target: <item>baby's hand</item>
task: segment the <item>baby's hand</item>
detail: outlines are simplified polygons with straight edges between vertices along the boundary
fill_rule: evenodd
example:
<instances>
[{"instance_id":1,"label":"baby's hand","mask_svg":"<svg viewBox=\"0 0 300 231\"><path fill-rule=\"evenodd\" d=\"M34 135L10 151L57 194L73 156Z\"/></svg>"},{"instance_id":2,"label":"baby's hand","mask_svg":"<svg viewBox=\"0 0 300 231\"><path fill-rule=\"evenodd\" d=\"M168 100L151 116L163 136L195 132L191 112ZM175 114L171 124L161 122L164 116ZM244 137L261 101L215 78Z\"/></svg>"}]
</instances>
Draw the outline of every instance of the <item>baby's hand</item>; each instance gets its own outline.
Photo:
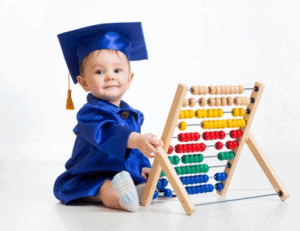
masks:
<instances>
[{"instance_id":1,"label":"baby's hand","mask_svg":"<svg viewBox=\"0 0 300 231\"><path fill-rule=\"evenodd\" d=\"M142 178L146 180L147 180L150 174L151 168L147 168L146 167L142 168Z\"/></svg>"},{"instance_id":2,"label":"baby's hand","mask_svg":"<svg viewBox=\"0 0 300 231\"><path fill-rule=\"evenodd\" d=\"M128 148L134 148L139 149L140 152L144 155L149 158L153 158L155 157L154 152L158 151L156 149L156 148L159 144L159 140L158 139L155 135L151 134L144 134L142 135L138 133L132 132L129 137L128 142Z\"/></svg>"}]
</instances>

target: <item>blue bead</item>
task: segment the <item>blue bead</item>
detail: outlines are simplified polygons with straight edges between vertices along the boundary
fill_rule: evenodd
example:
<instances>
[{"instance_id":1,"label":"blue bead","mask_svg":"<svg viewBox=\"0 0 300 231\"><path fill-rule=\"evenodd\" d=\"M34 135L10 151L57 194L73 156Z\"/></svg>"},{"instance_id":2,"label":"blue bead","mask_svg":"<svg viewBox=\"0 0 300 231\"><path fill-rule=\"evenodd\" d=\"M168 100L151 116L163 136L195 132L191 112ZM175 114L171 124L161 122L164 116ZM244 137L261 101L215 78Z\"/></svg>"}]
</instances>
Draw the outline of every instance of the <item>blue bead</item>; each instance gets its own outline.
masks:
<instances>
[{"instance_id":1,"label":"blue bead","mask_svg":"<svg viewBox=\"0 0 300 231\"><path fill-rule=\"evenodd\" d=\"M197 188L195 187L192 188L193 194L197 194L198 192L197 193Z\"/></svg>"},{"instance_id":2,"label":"blue bead","mask_svg":"<svg viewBox=\"0 0 300 231\"><path fill-rule=\"evenodd\" d=\"M193 176L191 176L191 184L195 184L196 182L195 177Z\"/></svg>"},{"instance_id":3,"label":"blue bead","mask_svg":"<svg viewBox=\"0 0 300 231\"><path fill-rule=\"evenodd\" d=\"M213 185L212 184L208 184L208 192L212 192L214 189Z\"/></svg>"},{"instance_id":4,"label":"blue bead","mask_svg":"<svg viewBox=\"0 0 300 231\"><path fill-rule=\"evenodd\" d=\"M203 185L200 185L199 187L199 191L200 193L204 193L204 189Z\"/></svg>"},{"instance_id":5,"label":"blue bead","mask_svg":"<svg viewBox=\"0 0 300 231\"><path fill-rule=\"evenodd\" d=\"M202 175L200 175L200 182L198 183L204 183L204 176Z\"/></svg>"},{"instance_id":6,"label":"blue bead","mask_svg":"<svg viewBox=\"0 0 300 231\"><path fill-rule=\"evenodd\" d=\"M169 189L165 189L163 190L164 194L164 198L165 196L167 198L172 196L172 191Z\"/></svg>"},{"instance_id":7,"label":"blue bead","mask_svg":"<svg viewBox=\"0 0 300 231\"><path fill-rule=\"evenodd\" d=\"M163 189L166 188L167 184L168 186L168 180L164 178L162 180L161 178L162 184L161 188Z\"/></svg>"},{"instance_id":8,"label":"blue bead","mask_svg":"<svg viewBox=\"0 0 300 231\"><path fill-rule=\"evenodd\" d=\"M217 183L215 186L215 187L217 191L221 191L223 188L223 184L221 183Z\"/></svg>"},{"instance_id":9,"label":"blue bead","mask_svg":"<svg viewBox=\"0 0 300 231\"><path fill-rule=\"evenodd\" d=\"M227 179L227 175L228 174L224 173L222 175L222 181L225 181Z\"/></svg>"},{"instance_id":10,"label":"blue bead","mask_svg":"<svg viewBox=\"0 0 300 231\"><path fill-rule=\"evenodd\" d=\"M204 183L208 182L209 178L208 175L204 174L206 175L203 175L204 179Z\"/></svg>"},{"instance_id":11,"label":"blue bead","mask_svg":"<svg viewBox=\"0 0 300 231\"><path fill-rule=\"evenodd\" d=\"M220 173L216 173L214 177L216 181L220 181L221 179L221 177Z\"/></svg>"},{"instance_id":12,"label":"blue bead","mask_svg":"<svg viewBox=\"0 0 300 231\"><path fill-rule=\"evenodd\" d=\"M162 183L161 178L159 181L158 179L157 188L157 189L161 189L162 185Z\"/></svg>"},{"instance_id":13,"label":"blue bead","mask_svg":"<svg viewBox=\"0 0 300 231\"><path fill-rule=\"evenodd\" d=\"M191 190L190 187L185 187L186 190L188 194L191 194Z\"/></svg>"},{"instance_id":14,"label":"blue bead","mask_svg":"<svg viewBox=\"0 0 300 231\"><path fill-rule=\"evenodd\" d=\"M200 182L201 178L198 174L196 177L195 175L195 182L198 183L202 183Z\"/></svg>"},{"instance_id":15,"label":"blue bead","mask_svg":"<svg viewBox=\"0 0 300 231\"><path fill-rule=\"evenodd\" d=\"M158 198L158 194L159 196L158 191L155 190L153 197L153 199L154 199Z\"/></svg>"},{"instance_id":16,"label":"blue bead","mask_svg":"<svg viewBox=\"0 0 300 231\"><path fill-rule=\"evenodd\" d=\"M188 184L186 182L186 178L184 177L180 177L180 179L183 185L184 185Z\"/></svg>"},{"instance_id":17,"label":"blue bead","mask_svg":"<svg viewBox=\"0 0 300 231\"><path fill-rule=\"evenodd\" d=\"M187 184L191 184L191 177L187 177Z\"/></svg>"}]
</instances>

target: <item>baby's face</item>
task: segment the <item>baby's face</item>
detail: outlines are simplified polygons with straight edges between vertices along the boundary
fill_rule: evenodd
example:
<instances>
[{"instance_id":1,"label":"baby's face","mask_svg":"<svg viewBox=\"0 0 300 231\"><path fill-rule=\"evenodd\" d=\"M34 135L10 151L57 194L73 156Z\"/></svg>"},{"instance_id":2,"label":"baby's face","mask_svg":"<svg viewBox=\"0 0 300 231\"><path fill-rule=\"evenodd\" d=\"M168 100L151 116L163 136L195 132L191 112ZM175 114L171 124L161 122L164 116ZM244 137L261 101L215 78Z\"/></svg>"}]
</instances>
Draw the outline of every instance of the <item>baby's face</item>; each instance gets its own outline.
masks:
<instances>
[{"instance_id":1,"label":"baby's face","mask_svg":"<svg viewBox=\"0 0 300 231\"><path fill-rule=\"evenodd\" d=\"M88 91L96 97L102 99L106 100L118 106L119 106L123 95L129 87L131 83L134 74L130 72L129 65L128 61L125 55L121 52L117 51L117 52L109 50L102 50L100 51L96 51L90 54L86 61L84 65L84 71L83 76L78 76L77 80L84 90Z\"/></svg>"}]
</instances>

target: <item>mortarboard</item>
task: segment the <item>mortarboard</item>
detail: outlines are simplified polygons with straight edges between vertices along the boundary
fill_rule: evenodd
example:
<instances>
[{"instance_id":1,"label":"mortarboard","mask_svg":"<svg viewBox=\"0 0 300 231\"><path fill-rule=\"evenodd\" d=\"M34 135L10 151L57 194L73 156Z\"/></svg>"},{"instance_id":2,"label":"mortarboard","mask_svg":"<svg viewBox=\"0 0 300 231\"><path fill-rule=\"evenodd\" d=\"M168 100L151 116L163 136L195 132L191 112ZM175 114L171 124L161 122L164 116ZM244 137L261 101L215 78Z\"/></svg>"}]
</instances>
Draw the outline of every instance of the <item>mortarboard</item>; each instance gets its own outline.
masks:
<instances>
[{"instance_id":1,"label":"mortarboard","mask_svg":"<svg viewBox=\"0 0 300 231\"><path fill-rule=\"evenodd\" d=\"M111 49L120 51L124 53L129 61L134 61L148 59L148 56L141 22L129 22L127 23L114 23L100 24L79 29L59 34L58 37L63 53L65 60L74 83L78 83L76 79L79 74L79 70L80 64L86 55L96 50L107 49Z\"/></svg>"},{"instance_id":2,"label":"mortarboard","mask_svg":"<svg viewBox=\"0 0 300 231\"><path fill-rule=\"evenodd\" d=\"M90 53L96 50L107 49L111 49L120 51L124 53L129 61L135 61L148 59L148 56L141 22L126 22L121 23L112 23L100 24L82 28L59 34L58 37L68 69L74 83L77 84L77 77L79 74L80 65L83 59ZM66 109L75 109L71 98L70 82L69 85L68 96Z\"/></svg>"}]
</instances>

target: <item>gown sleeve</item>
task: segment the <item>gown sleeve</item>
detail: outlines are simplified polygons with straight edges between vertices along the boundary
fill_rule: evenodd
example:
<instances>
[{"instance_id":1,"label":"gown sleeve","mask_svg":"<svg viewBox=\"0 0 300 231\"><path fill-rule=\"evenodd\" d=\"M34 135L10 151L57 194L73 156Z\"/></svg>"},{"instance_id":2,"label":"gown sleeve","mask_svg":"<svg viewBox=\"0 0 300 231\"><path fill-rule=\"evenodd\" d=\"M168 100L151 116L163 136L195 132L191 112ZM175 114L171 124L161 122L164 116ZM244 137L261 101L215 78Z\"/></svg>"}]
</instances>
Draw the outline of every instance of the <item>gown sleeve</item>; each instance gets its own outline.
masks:
<instances>
[{"instance_id":1,"label":"gown sleeve","mask_svg":"<svg viewBox=\"0 0 300 231\"><path fill-rule=\"evenodd\" d=\"M86 105L78 112L77 116L78 124L74 130L75 134L78 135L80 134L85 140L95 147L112 156L122 161L126 160L126 154L127 144L129 136L133 130L125 126L120 124L115 114L105 108L100 108L93 105Z\"/></svg>"}]
</instances>

